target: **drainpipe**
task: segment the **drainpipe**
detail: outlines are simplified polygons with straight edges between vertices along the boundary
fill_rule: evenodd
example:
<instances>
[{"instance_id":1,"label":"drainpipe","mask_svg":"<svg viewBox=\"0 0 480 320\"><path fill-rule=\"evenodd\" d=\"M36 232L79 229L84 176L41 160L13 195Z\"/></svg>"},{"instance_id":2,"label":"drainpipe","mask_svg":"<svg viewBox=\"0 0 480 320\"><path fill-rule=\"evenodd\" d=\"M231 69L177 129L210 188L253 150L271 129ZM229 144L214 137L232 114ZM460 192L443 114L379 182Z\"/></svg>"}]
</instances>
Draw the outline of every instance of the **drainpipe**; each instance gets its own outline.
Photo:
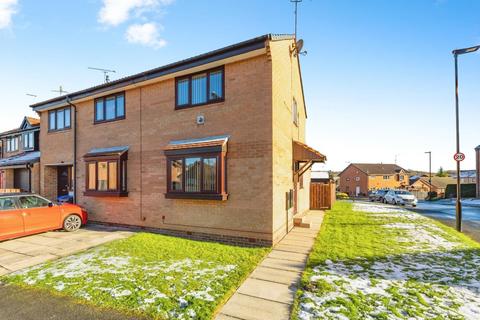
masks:
<instances>
[{"instance_id":1,"label":"drainpipe","mask_svg":"<svg viewBox=\"0 0 480 320\"><path fill-rule=\"evenodd\" d=\"M70 97L66 96L66 101L73 109L74 118L73 137L73 169L74 180L73 189L73 203L76 204L77 202L77 169L76 171L77 165L77 106L71 102L71 101Z\"/></svg>"},{"instance_id":2,"label":"drainpipe","mask_svg":"<svg viewBox=\"0 0 480 320\"><path fill-rule=\"evenodd\" d=\"M28 192L31 193L32 191L32 169L33 165L31 163L27 163L26 168L27 166L29 177L29 188Z\"/></svg>"}]
</instances>

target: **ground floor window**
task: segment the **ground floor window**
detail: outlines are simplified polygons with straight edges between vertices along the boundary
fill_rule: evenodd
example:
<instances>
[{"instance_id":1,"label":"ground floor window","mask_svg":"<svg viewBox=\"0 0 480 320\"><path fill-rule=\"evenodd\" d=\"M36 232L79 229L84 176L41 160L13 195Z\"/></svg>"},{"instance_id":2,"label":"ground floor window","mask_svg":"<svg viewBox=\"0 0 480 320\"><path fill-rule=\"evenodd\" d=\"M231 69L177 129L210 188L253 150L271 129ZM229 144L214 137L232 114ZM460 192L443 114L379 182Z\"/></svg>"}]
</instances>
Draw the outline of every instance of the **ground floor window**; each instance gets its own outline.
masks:
<instances>
[{"instance_id":1,"label":"ground floor window","mask_svg":"<svg viewBox=\"0 0 480 320\"><path fill-rule=\"evenodd\" d=\"M128 194L127 183L127 162L126 153L121 155L99 156L97 157L93 156L85 157L86 167L86 179L85 183L86 187L85 195L92 196L125 196Z\"/></svg>"}]
</instances>

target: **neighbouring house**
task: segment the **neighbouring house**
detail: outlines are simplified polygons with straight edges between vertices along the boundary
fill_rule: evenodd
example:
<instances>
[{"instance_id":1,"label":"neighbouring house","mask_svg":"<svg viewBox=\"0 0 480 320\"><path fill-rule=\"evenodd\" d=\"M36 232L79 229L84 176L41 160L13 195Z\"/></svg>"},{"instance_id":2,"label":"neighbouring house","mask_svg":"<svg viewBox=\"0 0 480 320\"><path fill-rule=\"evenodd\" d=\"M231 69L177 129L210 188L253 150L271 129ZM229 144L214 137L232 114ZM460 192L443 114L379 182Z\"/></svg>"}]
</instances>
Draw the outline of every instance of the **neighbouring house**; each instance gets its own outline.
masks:
<instances>
[{"instance_id":1,"label":"neighbouring house","mask_svg":"<svg viewBox=\"0 0 480 320\"><path fill-rule=\"evenodd\" d=\"M445 190L448 184L455 184L456 180L450 177L442 177L432 176L430 184L430 177L422 177L413 182L409 187L409 190L416 194L418 198L425 198L431 190L432 192L436 192L439 197L443 197L445 194Z\"/></svg>"},{"instance_id":2,"label":"neighbouring house","mask_svg":"<svg viewBox=\"0 0 480 320\"><path fill-rule=\"evenodd\" d=\"M26 192L40 192L40 179L39 163L40 159L39 144L39 139L40 123L39 119L25 116L19 128L0 133L0 190L10 190L15 189Z\"/></svg>"},{"instance_id":3,"label":"neighbouring house","mask_svg":"<svg viewBox=\"0 0 480 320\"><path fill-rule=\"evenodd\" d=\"M92 221L115 224L153 228L165 233L227 242L272 245L292 229L294 216L304 214L309 208L310 167L315 163L324 163L327 157L305 144L306 105L304 99L299 57L294 36L269 34L171 64L36 104L30 106L41 116L41 194L54 200L60 193L62 184L70 185L75 202L88 210Z\"/></svg>"},{"instance_id":4,"label":"neighbouring house","mask_svg":"<svg viewBox=\"0 0 480 320\"><path fill-rule=\"evenodd\" d=\"M461 184L475 184L477 181L477 174L476 170L461 170L460 173L460 178ZM455 179L457 179L457 175L456 172L454 172L449 176Z\"/></svg>"},{"instance_id":5,"label":"neighbouring house","mask_svg":"<svg viewBox=\"0 0 480 320\"><path fill-rule=\"evenodd\" d=\"M370 190L387 189L407 188L409 184L409 175L407 171L401 167L395 164L357 163L350 163L339 175L340 179L339 186L339 191L349 194L351 196L366 196Z\"/></svg>"},{"instance_id":6,"label":"neighbouring house","mask_svg":"<svg viewBox=\"0 0 480 320\"><path fill-rule=\"evenodd\" d=\"M476 154L476 188L477 198L480 198L480 145L475 148Z\"/></svg>"}]
</instances>

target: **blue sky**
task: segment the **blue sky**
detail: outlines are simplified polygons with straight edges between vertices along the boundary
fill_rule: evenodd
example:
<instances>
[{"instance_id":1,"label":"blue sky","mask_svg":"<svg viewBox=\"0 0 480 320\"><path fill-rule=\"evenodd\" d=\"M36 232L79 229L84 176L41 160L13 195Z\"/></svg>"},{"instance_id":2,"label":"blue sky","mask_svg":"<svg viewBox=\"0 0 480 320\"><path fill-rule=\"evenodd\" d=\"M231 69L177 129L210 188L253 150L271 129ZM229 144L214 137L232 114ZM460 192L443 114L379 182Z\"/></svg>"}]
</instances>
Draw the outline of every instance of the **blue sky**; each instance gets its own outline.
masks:
<instances>
[{"instance_id":1,"label":"blue sky","mask_svg":"<svg viewBox=\"0 0 480 320\"><path fill-rule=\"evenodd\" d=\"M327 155L329 160L325 168L340 170L350 162L394 162L395 158L404 168L428 169L426 151L433 151L433 167L454 168L453 154L455 150L453 68L452 49L480 44L480 0L365 0L305 0L299 6L299 37L303 38L308 55L301 57L308 113L307 142ZM223 0L98 0L70 1L0 0L0 81L2 85L2 101L0 105L0 131L6 130L19 125L24 114L32 114L27 105L55 96L54 90L61 84L65 90L74 91L103 82L102 74L86 69L90 66L116 69L113 79L172 62L266 33L291 33L293 29L293 8L288 0ZM474 147L480 144L480 53L460 57L462 150L468 156L463 165L465 169L474 169ZM29 97L26 93L37 94L37 98Z\"/></svg>"}]
</instances>

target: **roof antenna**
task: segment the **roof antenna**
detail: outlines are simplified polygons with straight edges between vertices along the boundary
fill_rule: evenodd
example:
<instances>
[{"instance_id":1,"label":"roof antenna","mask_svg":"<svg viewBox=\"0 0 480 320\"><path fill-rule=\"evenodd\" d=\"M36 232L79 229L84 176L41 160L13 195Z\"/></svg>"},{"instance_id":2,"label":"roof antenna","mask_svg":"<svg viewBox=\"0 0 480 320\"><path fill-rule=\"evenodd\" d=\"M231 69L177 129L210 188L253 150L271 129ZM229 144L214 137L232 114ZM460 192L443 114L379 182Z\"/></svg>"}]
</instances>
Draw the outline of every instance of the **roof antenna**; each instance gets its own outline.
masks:
<instances>
[{"instance_id":1,"label":"roof antenna","mask_svg":"<svg viewBox=\"0 0 480 320\"><path fill-rule=\"evenodd\" d=\"M52 90L50 91L59 93L60 97L61 96L65 93L69 93L67 91L63 90L63 89L62 85L60 85L58 90Z\"/></svg>"},{"instance_id":2,"label":"roof antenna","mask_svg":"<svg viewBox=\"0 0 480 320\"><path fill-rule=\"evenodd\" d=\"M104 82L106 83L110 82L110 78L109 73L116 73L116 71L114 70L99 68L92 67L88 67L88 69L103 72L104 76Z\"/></svg>"},{"instance_id":3,"label":"roof antenna","mask_svg":"<svg viewBox=\"0 0 480 320\"><path fill-rule=\"evenodd\" d=\"M294 3L295 7L294 13L295 17L295 30L294 28L295 39L297 39L297 17L298 9L297 11L298 3L300 3L304 0L290 0L291 3Z\"/></svg>"},{"instance_id":4,"label":"roof antenna","mask_svg":"<svg viewBox=\"0 0 480 320\"><path fill-rule=\"evenodd\" d=\"M34 94L30 93L26 93L26 95L34 98L37 98L38 96Z\"/></svg>"}]
</instances>

